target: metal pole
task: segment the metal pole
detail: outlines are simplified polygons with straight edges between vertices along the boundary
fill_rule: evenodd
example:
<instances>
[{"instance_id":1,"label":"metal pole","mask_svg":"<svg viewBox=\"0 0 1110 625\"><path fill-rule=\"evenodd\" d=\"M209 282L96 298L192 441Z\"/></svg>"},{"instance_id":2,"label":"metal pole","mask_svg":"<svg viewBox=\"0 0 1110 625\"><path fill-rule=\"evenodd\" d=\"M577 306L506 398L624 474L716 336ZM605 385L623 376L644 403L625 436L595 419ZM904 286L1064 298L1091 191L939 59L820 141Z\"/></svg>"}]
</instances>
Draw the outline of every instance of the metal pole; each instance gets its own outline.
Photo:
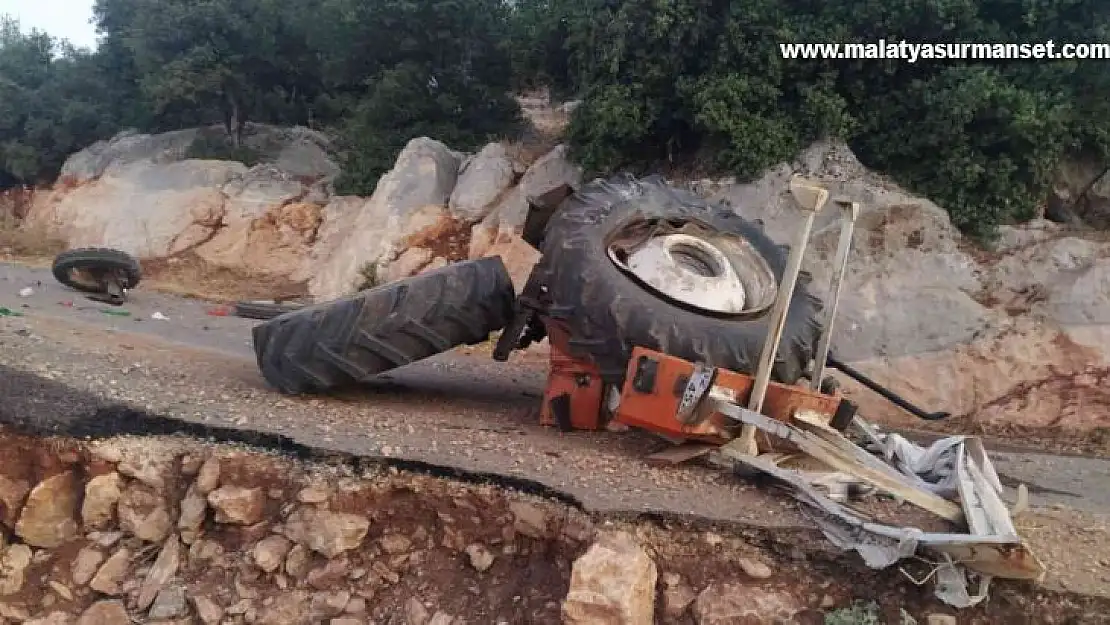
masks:
<instances>
[{"instance_id":1,"label":"metal pole","mask_svg":"<svg viewBox=\"0 0 1110 625\"><path fill-rule=\"evenodd\" d=\"M790 183L790 192L805 216L802 227L797 235L789 256L788 262L772 313L772 325L765 339L759 362L751 396L748 405L749 410L759 413L762 407L789 308L816 213L827 203L829 194L827 190L810 183L795 174ZM758 455L758 450L755 439L756 429L750 425L743 425L739 439L729 443L729 447L748 455Z\"/></svg>"},{"instance_id":2,"label":"metal pole","mask_svg":"<svg viewBox=\"0 0 1110 625\"><path fill-rule=\"evenodd\" d=\"M855 221L859 214L859 204L843 199L838 199L834 202L840 207L842 220L840 238L834 262L834 270L830 290L830 300L825 327L820 338L814 363L814 370L811 382L811 390L819 391L824 374L840 297L840 293L851 247Z\"/></svg>"}]
</instances>

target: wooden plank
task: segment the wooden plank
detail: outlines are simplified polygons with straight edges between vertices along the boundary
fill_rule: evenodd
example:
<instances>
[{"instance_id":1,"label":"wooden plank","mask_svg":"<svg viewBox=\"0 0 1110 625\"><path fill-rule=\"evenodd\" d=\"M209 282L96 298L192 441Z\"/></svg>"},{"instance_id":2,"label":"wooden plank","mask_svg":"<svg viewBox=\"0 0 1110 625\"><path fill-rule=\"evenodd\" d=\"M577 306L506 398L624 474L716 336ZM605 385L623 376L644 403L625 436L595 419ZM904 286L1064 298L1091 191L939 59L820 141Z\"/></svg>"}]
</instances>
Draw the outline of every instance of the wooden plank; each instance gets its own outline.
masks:
<instances>
[{"instance_id":1,"label":"wooden plank","mask_svg":"<svg viewBox=\"0 0 1110 625\"><path fill-rule=\"evenodd\" d=\"M905 476L874 468L851 454L816 436L792 426L748 411L737 410L730 407L722 407L722 411L727 409L735 418L790 442L807 454L826 464L831 468L854 476L889 494L914 504L930 512L955 523L962 523L965 517L960 506L931 492L919 488L909 483ZM720 452L735 459L737 451L724 445Z\"/></svg>"},{"instance_id":2,"label":"wooden plank","mask_svg":"<svg viewBox=\"0 0 1110 625\"><path fill-rule=\"evenodd\" d=\"M691 443L667 448L658 452L653 453L645 457L645 461L652 466L675 466L704 456L717 447L712 445Z\"/></svg>"}]
</instances>

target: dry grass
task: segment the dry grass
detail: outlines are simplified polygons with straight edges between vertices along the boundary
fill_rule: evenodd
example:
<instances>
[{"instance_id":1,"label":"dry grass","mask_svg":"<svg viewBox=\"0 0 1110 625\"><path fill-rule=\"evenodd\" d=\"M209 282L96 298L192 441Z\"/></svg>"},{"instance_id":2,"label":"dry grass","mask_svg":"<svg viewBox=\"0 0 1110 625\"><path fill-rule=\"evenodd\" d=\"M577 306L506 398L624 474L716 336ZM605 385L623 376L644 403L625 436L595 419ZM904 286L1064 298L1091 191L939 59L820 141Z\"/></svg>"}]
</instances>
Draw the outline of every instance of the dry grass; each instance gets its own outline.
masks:
<instances>
[{"instance_id":1,"label":"dry grass","mask_svg":"<svg viewBox=\"0 0 1110 625\"><path fill-rule=\"evenodd\" d=\"M202 300L221 303L229 303L242 300L269 300L284 301L305 298L307 294L307 284L295 283L286 279L262 275L248 275L242 272L210 264L194 254L186 253L167 259L146 260L142 262L144 276L141 288Z\"/></svg>"},{"instance_id":2,"label":"dry grass","mask_svg":"<svg viewBox=\"0 0 1110 625\"><path fill-rule=\"evenodd\" d=\"M21 225L21 222L8 212L0 211L0 254L6 258L37 265L50 260L57 254L66 249L65 242L50 236L44 228L30 228Z\"/></svg>"}]
</instances>

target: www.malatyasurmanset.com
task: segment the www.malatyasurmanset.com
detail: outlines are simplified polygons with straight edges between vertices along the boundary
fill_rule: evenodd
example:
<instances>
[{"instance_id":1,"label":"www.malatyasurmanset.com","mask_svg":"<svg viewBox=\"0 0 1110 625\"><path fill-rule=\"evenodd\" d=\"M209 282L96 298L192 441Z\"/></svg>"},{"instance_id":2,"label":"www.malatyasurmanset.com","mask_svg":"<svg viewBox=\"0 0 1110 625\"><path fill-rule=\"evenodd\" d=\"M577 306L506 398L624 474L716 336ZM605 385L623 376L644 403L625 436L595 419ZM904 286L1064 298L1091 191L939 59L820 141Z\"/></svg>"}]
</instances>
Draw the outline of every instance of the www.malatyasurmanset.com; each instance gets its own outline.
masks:
<instances>
[{"instance_id":1,"label":"www.malatyasurmanset.com","mask_svg":"<svg viewBox=\"0 0 1110 625\"><path fill-rule=\"evenodd\" d=\"M881 39L871 43L779 43L782 56L787 59L883 59L902 60L912 63L922 60L1033 60L1110 59L1110 43L1057 43L1051 40L1040 43L914 43L903 40L896 42Z\"/></svg>"}]
</instances>

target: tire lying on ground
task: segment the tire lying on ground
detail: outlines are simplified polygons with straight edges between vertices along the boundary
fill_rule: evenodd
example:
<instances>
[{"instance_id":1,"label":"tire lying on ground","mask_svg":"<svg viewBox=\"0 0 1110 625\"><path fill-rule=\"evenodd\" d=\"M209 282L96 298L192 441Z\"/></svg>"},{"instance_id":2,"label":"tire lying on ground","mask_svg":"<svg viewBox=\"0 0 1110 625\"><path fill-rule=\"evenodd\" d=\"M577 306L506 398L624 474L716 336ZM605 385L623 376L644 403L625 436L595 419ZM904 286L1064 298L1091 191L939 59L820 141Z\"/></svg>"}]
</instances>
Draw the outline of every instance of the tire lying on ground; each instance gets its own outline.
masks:
<instances>
[{"instance_id":1,"label":"tire lying on ground","mask_svg":"<svg viewBox=\"0 0 1110 625\"><path fill-rule=\"evenodd\" d=\"M377 374L426 358L463 344L478 344L488 339L491 332L502 329L512 316L515 293L509 273L499 257L462 262L363 291L349 297L291 311L254 327L252 337L258 366L267 382L286 394L319 393L365 381Z\"/></svg>"},{"instance_id":2,"label":"tire lying on ground","mask_svg":"<svg viewBox=\"0 0 1110 625\"><path fill-rule=\"evenodd\" d=\"M642 346L689 360L754 374L770 326L771 308L786 266L788 250L772 242L761 226L746 220L724 205L711 205L694 194L671 187L660 177L654 176L638 180L625 174L587 184L563 202L547 225L541 247L543 255L536 269L540 283L547 287L551 317L569 329L572 354L594 360L607 384L622 385L633 347ZM636 276L612 249L629 243L674 234L695 238L722 252L716 257L726 262L745 287L746 308L738 311L705 310L666 296ZM808 292L809 275L800 275L772 372L772 379L791 384L803 376L812 359L820 332L821 302ZM714 262L711 258L702 263L703 269Z\"/></svg>"},{"instance_id":3,"label":"tire lying on ground","mask_svg":"<svg viewBox=\"0 0 1110 625\"><path fill-rule=\"evenodd\" d=\"M52 267L52 273L55 279L64 285L79 291L91 293L101 293L101 287L94 282L83 281L74 276L73 271L115 271L123 278L121 286L126 289L132 289L141 282L142 273L140 263L131 255L119 250L104 248L80 248L63 252L55 257Z\"/></svg>"},{"instance_id":4,"label":"tire lying on ground","mask_svg":"<svg viewBox=\"0 0 1110 625\"><path fill-rule=\"evenodd\" d=\"M284 314L301 309L303 306L299 304L268 302L244 301L238 301L234 307L234 314L238 317L261 320L269 320Z\"/></svg>"}]
</instances>

